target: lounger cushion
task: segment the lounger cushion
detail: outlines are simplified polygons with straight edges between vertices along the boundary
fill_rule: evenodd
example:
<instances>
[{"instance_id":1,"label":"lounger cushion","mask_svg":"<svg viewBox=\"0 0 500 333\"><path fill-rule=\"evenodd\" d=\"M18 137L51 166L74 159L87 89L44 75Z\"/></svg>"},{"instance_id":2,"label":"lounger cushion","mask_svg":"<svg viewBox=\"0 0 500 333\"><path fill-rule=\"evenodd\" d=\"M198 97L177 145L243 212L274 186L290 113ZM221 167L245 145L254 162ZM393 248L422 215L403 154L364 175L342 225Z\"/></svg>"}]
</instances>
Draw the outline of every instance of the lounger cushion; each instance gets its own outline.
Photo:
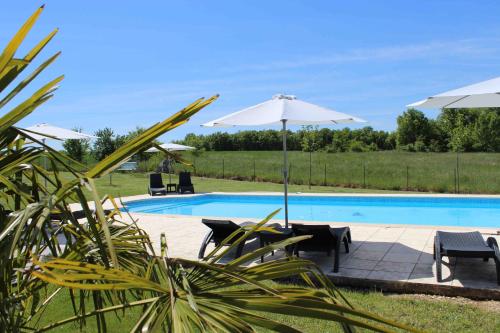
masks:
<instances>
[{"instance_id":1,"label":"lounger cushion","mask_svg":"<svg viewBox=\"0 0 500 333\"><path fill-rule=\"evenodd\" d=\"M165 187L154 188L152 187L149 189L152 191L164 191L166 190Z\"/></svg>"},{"instance_id":2,"label":"lounger cushion","mask_svg":"<svg viewBox=\"0 0 500 333\"><path fill-rule=\"evenodd\" d=\"M471 232L457 233L449 232L437 231L441 247L444 252L459 253L461 252L471 254L475 253L479 255L483 254L489 254L494 253L494 250L487 245L482 236L479 232Z\"/></svg>"}]
</instances>

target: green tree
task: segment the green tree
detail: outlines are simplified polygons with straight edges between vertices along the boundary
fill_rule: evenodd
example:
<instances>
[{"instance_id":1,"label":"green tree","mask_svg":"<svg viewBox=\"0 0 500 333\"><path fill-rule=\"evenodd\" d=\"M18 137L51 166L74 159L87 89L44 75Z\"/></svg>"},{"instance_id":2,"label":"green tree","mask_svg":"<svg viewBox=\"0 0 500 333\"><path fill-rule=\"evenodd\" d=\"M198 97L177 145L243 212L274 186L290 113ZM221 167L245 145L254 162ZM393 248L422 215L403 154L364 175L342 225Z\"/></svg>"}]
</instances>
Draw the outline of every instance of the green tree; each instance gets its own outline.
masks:
<instances>
[{"instance_id":1,"label":"green tree","mask_svg":"<svg viewBox=\"0 0 500 333\"><path fill-rule=\"evenodd\" d=\"M396 133L397 145L401 147L412 144L413 146L418 141L428 145L432 138L432 127L428 118L420 111L413 109L409 109L397 118L398 127Z\"/></svg>"},{"instance_id":2,"label":"green tree","mask_svg":"<svg viewBox=\"0 0 500 333\"><path fill-rule=\"evenodd\" d=\"M500 152L500 109L496 108L497 109L484 109L480 114L475 124L474 129L476 139L474 145L475 150L479 151L494 152Z\"/></svg>"},{"instance_id":3,"label":"green tree","mask_svg":"<svg viewBox=\"0 0 500 333\"><path fill-rule=\"evenodd\" d=\"M198 150L204 149L207 150L210 148L206 145L206 141L204 136L202 135L197 135L194 133L189 133L185 136L184 140L179 140L178 144L182 144L194 147Z\"/></svg>"},{"instance_id":4,"label":"green tree","mask_svg":"<svg viewBox=\"0 0 500 333\"><path fill-rule=\"evenodd\" d=\"M106 157L112 154L116 149L116 143L113 130L107 127L96 131L95 136L97 137L93 145L92 153L97 160L100 161Z\"/></svg>"},{"instance_id":5,"label":"green tree","mask_svg":"<svg viewBox=\"0 0 500 333\"><path fill-rule=\"evenodd\" d=\"M334 131L331 144L327 149L328 152L332 152L334 153L341 152L345 152L349 150L349 147L351 139L351 131L347 128L345 128L341 130Z\"/></svg>"},{"instance_id":6,"label":"green tree","mask_svg":"<svg viewBox=\"0 0 500 333\"><path fill-rule=\"evenodd\" d=\"M79 162L83 162L85 155L88 153L90 145L88 139L72 139L63 141L63 147L65 151L70 157ZM77 132L82 132L82 128L74 128L73 130Z\"/></svg>"},{"instance_id":7,"label":"green tree","mask_svg":"<svg viewBox=\"0 0 500 333\"><path fill-rule=\"evenodd\" d=\"M319 147L320 134L319 136L318 126L314 127L311 125L307 125L309 126L303 126L302 129L302 133L303 133L301 145L302 151L309 152L313 152L318 150L320 146Z\"/></svg>"},{"instance_id":8,"label":"green tree","mask_svg":"<svg viewBox=\"0 0 500 333\"><path fill-rule=\"evenodd\" d=\"M144 133L146 129L138 126L133 130L129 131L126 135L117 135L115 139L115 145L117 148L130 141L134 139ZM141 152L134 155L134 159L135 159L139 161L146 161L150 159L152 155L151 153ZM160 144L161 143L157 140L152 141L156 144Z\"/></svg>"},{"instance_id":9,"label":"green tree","mask_svg":"<svg viewBox=\"0 0 500 333\"><path fill-rule=\"evenodd\" d=\"M475 131L475 124L481 111L478 109L443 109L440 114L437 120L437 123L445 138L448 149L454 151L473 151L477 137Z\"/></svg>"}]
</instances>

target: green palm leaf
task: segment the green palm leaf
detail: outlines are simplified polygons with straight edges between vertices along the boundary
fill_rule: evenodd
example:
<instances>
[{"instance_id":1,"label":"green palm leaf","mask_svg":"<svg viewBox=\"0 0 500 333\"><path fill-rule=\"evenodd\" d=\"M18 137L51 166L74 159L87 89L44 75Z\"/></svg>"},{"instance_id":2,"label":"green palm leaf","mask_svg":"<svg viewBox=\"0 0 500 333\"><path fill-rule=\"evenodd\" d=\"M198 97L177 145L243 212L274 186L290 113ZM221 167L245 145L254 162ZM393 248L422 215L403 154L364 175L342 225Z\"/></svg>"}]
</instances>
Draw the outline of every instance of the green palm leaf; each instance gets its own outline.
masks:
<instances>
[{"instance_id":1,"label":"green palm leaf","mask_svg":"<svg viewBox=\"0 0 500 333\"><path fill-rule=\"evenodd\" d=\"M0 55L0 73L2 73L5 69L14 56L16 51L23 41L33 26L43 10L43 6L41 6L23 25L19 30L14 36Z\"/></svg>"}]
</instances>

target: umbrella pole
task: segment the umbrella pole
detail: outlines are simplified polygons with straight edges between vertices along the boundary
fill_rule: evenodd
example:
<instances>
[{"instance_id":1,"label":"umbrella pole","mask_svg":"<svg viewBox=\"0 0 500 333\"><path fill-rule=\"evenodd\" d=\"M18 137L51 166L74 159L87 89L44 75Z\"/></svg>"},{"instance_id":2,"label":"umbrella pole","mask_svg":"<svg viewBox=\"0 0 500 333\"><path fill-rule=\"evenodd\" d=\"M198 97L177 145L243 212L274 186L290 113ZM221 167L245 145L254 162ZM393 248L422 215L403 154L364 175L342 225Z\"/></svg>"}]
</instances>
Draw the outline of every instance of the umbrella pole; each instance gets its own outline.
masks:
<instances>
[{"instance_id":1,"label":"umbrella pole","mask_svg":"<svg viewBox=\"0 0 500 333\"><path fill-rule=\"evenodd\" d=\"M171 177L173 166L172 167L173 162L171 158L169 156L168 159L168 166L169 180L169 184L171 184L172 183L171 178Z\"/></svg>"},{"instance_id":2,"label":"umbrella pole","mask_svg":"<svg viewBox=\"0 0 500 333\"><path fill-rule=\"evenodd\" d=\"M287 136L286 129L286 119L282 120L283 126L283 141L284 163L283 171L284 183L284 193L285 213L285 228L288 229L288 172L287 151L287 145L286 140Z\"/></svg>"},{"instance_id":3,"label":"umbrella pole","mask_svg":"<svg viewBox=\"0 0 500 333\"><path fill-rule=\"evenodd\" d=\"M47 171L47 159L46 154L44 154L43 159L43 166L46 171ZM47 180L48 179L44 178L44 183L46 189L47 187ZM45 146L46 139L44 138L43 137L42 142ZM43 147L44 153L45 151L45 147Z\"/></svg>"}]
</instances>

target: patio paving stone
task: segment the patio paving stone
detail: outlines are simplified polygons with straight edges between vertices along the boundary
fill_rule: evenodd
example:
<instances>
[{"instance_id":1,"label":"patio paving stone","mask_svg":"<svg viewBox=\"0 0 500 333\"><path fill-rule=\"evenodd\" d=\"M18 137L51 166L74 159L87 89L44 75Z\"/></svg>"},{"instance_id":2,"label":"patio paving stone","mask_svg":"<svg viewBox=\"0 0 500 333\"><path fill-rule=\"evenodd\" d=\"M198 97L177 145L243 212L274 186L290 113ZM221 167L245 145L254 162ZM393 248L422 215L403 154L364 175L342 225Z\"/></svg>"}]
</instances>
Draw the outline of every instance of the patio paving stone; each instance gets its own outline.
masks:
<instances>
[{"instance_id":1,"label":"patio paving stone","mask_svg":"<svg viewBox=\"0 0 500 333\"><path fill-rule=\"evenodd\" d=\"M353 269L347 268L343 268L337 273L331 273L332 276L339 276L357 278L362 278L362 279L366 278L371 271L369 270Z\"/></svg>"},{"instance_id":2,"label":"patio paving stone","mask_svg":"<svg viewBox=\"0 0 500 333\"><path fill-rule=\"evenodd\" d=\"M387 261L406 263L417 263L420 256L420 252L389 252L384 256L382 260Z\"/></svg>"},{"instance_id":3,"label":"patio paving stone","mask_svg":"<svg viewBox=\"0 0 500 333\"><path fill-rule=\"evenodd\" d=\"M369 279L380 280L401 281L406 281L410 275L410 273L408 272L397 272L377 271L373 271L366 277Z\"/></svg>"},{"instance_id":4,"label":"patio paving stone","mask_svg":"<svg viewBox=\"0 0 500 333\"><path fill-rule=\"evenodd\" d=\"M382 259L384 256L386 252L382 251L372 251L360 250L356 250L351 256L352 258L370 260L378 261Z\"/></svg>"},{"instance_id":5,"label":"patio paving stone","mask_svg":"<svg viewBox=\"0 0 500 333\"><path fill-rule=\"evenodd\" d=\"M360 269L371 270L375 267L378 261L350 258L349 260L341 261L339 266L342 268Z\"/></svg>"},{"instance_id":6,"label":"patio paving stone","mask_svg":"<svg viewBox=\"0 0 500 333\"><path fill-rule=\"evenodd\" d=\"M411 273L413 270L416 264L410 263L393 262L387 261L379 261L373 270L376 271L398 272L405 273Z\"/></svg>"}]
</instances>

